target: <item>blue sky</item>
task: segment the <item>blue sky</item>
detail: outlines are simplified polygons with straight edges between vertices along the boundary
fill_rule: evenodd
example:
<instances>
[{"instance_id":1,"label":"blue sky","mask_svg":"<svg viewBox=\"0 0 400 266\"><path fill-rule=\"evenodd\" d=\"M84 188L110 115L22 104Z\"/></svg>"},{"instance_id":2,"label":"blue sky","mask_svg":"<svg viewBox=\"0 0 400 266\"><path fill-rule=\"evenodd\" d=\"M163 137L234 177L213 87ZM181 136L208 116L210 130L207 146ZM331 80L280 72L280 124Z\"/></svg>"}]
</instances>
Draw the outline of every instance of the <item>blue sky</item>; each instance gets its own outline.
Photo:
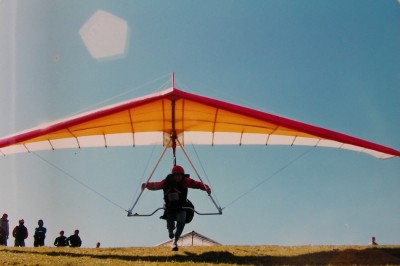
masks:
<instances>
[{"instance_id":1,"label":"blue sky","mask_svg":"<svg viewBox=\"0 0 400 266\"><path fill-rule=\"evenodd\" d=\"M177 88L198 94L280 115L368 140L399 150L400 85L400 5L396 0L373 1L147 1L21 1L1 0L0 9L0 136L4 136L93 108L145 95L168 86L171 73L175 72ZM197 216L185 229L185 233L194 230L223 244L234 245L368 244L372 235L382 244L400 244L400 216L399 207L400 159L378 160L368 155L342 150L301 147L189 147L187 150L198 170L207 177L223 210L223 216ZM23 217L31 234L27 242L28 247L33 245L32 235L38 219L43 219L48 231L46 242L50 247L61 228L69 235L80 228L84 247L94 247L99 240L103 247L136 246L153 246L167 239L164 221L156 215L149 218L127 218L124 210L129 208L142 181L148 177L162 151L162 147L136 147L129 148L66 150L6 156L0 159L0 212L8 212L11 228ZM97 10L103 10L126 21L129 28L129 40L123 56L101 60L92 58L79 35L79 30ZM138 203L140 211L149 212L162 205L162 192L146 192ZM205 194L198 191L190 191L190 197L199 211L214 211L213 206ZM154 175L154 180L160 180L170 170L171 156L169 151ZM194 173L180 152L177 159L189 172ZM110 200L105 199L74 180L78 180Z\"/></svg>"}]
</instances>

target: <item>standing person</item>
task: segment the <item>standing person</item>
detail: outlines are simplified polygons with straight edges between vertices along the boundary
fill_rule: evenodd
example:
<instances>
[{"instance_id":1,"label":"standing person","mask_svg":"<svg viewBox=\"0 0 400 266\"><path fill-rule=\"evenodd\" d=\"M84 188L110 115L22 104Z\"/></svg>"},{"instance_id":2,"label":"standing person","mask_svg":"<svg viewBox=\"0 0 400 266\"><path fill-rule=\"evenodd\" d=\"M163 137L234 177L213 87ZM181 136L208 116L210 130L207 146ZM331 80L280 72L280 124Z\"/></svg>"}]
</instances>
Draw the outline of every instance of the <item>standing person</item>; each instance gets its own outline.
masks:
<instances>
[{"instance_id":1,"label":"standing person","mask_svg":"<svg viewBox=\"0 0 400 266\"><path fill-rule=\"evenodd\" d=\"M370 245L378 245L377 241L376 243L376 238L374 236L371 238L371 242Z\"/></svg>"},{"instance_id":2,"label":"standing person","mask_svg":"<svg viewBox=\"0 0 400 266\"><path fill-rule=\"evenodd\" d=\"M34 247L44 246L45 245L44 242L46 235L47 230L43 225L43 220L41 219L39 220L38 221L38 226L39 227L35 228L34 239Z\"/></svg>"},{"instance_id":3,"label":"standing person","mask_svg":"<svg viewBox=\"0 0 400 266\"><path fill-rule=\"evenodd\" d=\"M9 222L7 218L8 218L8 214L6 213L4 213L0 219L0 245L7 246L7 242L9 235Z\"/></svg>"},{"instance_id":4,"label":"standing person","mask_svg":"<svg viewBox=\"0 0 400 266\"><path fill-rule=\"evenodd\" d=\"M55 246L59 247L63 247L68 246L68 243L67 238L68 237L64 236L64 232L62 229L60 232L60 236L55 239L54 244Z\"/></svg>"},{"instance_id":5,"label":"standing person","mask_svg":"<svg viewBox=\"0 0 400 266\"><path fill-rule=\"evenodd\" d=\"M82 242L79 236L79 230L76 229L74 232L74 234L67 238L67 242L69 242L69 246L72 247L80 247L82 243Z\"/></svg>"},{"instance_id":6,"label":"standing person","mask_svg":"<svg viewBox=\"0 0 400 266\"><path fill-rule=\"evenodd\" d=\"M186 206L187 200L188 188L205 190L209 194L212 192L208 185L201 183L190 178L189 175L185 174L183 167L177 165L172 168L171 173L163 180L159 182L150 182L142 184L142 191L146 188L150 190L159 190L163 188L165 205L165 214L167 222L167 227L170 239L174 239L172 245L172 250L177 252L178 248L177 242L183 231L186 221L186 211L182 207ZM175 221L177 222L175 233L173 232L175 228Z\"/></svg>"},{"instance_id":7,"label":"standing person","mask_svg":"<svg viewBox=\"0 0 400 266\"><path fill-rule=\"evenodd\" d=\"M28 236L28 231L26 227L24 225L24 220L22 219L20 220L19 221L19 225L14 228L13 232L13 236L15 239L15 247L25 247L25 241L24 241Z\"/></svg>"}]
</instances>

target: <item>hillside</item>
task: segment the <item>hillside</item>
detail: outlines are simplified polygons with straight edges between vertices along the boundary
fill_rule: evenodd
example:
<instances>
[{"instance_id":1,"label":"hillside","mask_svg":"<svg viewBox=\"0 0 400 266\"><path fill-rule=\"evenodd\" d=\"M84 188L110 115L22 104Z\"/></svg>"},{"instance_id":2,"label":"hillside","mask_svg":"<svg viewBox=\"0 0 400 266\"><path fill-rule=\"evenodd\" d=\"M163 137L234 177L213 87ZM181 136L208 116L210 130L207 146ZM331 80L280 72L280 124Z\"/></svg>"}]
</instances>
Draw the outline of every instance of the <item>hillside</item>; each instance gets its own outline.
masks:
<instances>
[{"instance_id":1,"label":"hillside","mask_svg":"<svg viewBox=\"0 0 400 266\"><path fill-rule=\"evenodd\" d=\"M364 246L242 246L215 246L213 247L185 247L174 253L168 248L163 247L155 248L150 247L140 248L102 248L98 249L78 248L55 248L51 247L37 248L0 247L0 265L7 265L157 265L161 264L166 265L270 265L384 265L400 265L400 246L380 246L375 248Z\"/></svg>"}]
</instances>

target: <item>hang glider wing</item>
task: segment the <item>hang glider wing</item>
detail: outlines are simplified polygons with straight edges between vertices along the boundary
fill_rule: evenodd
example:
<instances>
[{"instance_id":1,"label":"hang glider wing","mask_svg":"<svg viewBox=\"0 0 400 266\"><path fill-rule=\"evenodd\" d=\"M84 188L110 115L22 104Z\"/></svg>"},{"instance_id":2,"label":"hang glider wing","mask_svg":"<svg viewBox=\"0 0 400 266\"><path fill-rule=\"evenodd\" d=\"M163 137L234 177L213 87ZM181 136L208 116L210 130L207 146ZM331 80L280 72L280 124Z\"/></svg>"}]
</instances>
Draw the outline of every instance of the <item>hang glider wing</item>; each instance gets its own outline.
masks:
<instances>
[{"instance_id":1,"label":"hang glider wing","mask_svg":"<svg viewBox=\"0 0 400 266\"><path fill-rule=\"evenodd\" d=\"M168 145L171 136L176 136L180 144L223 145L301 145L338 148L367 153L378 158L383 159L400 156L400 151L354 137L311 125L248 108L182 91L175 88L171 88L161 92L103 108L94 111L71 117L0 139L0 154L6 155L14 153L67 148L102 147L121 146L152 145Z\"/></svg>"}]
</instances>

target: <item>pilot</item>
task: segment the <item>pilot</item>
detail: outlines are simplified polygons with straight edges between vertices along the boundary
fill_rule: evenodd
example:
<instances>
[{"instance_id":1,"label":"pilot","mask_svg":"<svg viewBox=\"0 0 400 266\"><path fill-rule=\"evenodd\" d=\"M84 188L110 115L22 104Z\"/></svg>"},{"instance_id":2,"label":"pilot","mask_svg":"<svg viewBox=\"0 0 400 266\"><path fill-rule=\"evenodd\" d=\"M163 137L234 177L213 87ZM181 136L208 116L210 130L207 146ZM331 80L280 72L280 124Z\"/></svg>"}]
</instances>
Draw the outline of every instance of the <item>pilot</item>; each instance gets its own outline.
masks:
<instances>
[{"instance_id":1,"label":"pilot","mask_svg":"<svg viewBox=\"0 0 400 266\"><path fill-rule=\"evenodd\" d=\"M167 223L168 234L170 239L174 239L172 243L172 250L177 252L178 248L177 242L183 231L186 221L186 211L183 207L187 206L187 202L188 188L205 190L209 194L212 192L209 186L201 182L191 179L187 173L186 175L182 166L177 165L172 168L171 174L168 174L166 178L158 182L148 182L142 184L142 191L146 188L150 190L158 190L163 189L165 206L165 216ZM175 224L176 220L176 230L174 234Z\"/></svg>"}]
</instances>

